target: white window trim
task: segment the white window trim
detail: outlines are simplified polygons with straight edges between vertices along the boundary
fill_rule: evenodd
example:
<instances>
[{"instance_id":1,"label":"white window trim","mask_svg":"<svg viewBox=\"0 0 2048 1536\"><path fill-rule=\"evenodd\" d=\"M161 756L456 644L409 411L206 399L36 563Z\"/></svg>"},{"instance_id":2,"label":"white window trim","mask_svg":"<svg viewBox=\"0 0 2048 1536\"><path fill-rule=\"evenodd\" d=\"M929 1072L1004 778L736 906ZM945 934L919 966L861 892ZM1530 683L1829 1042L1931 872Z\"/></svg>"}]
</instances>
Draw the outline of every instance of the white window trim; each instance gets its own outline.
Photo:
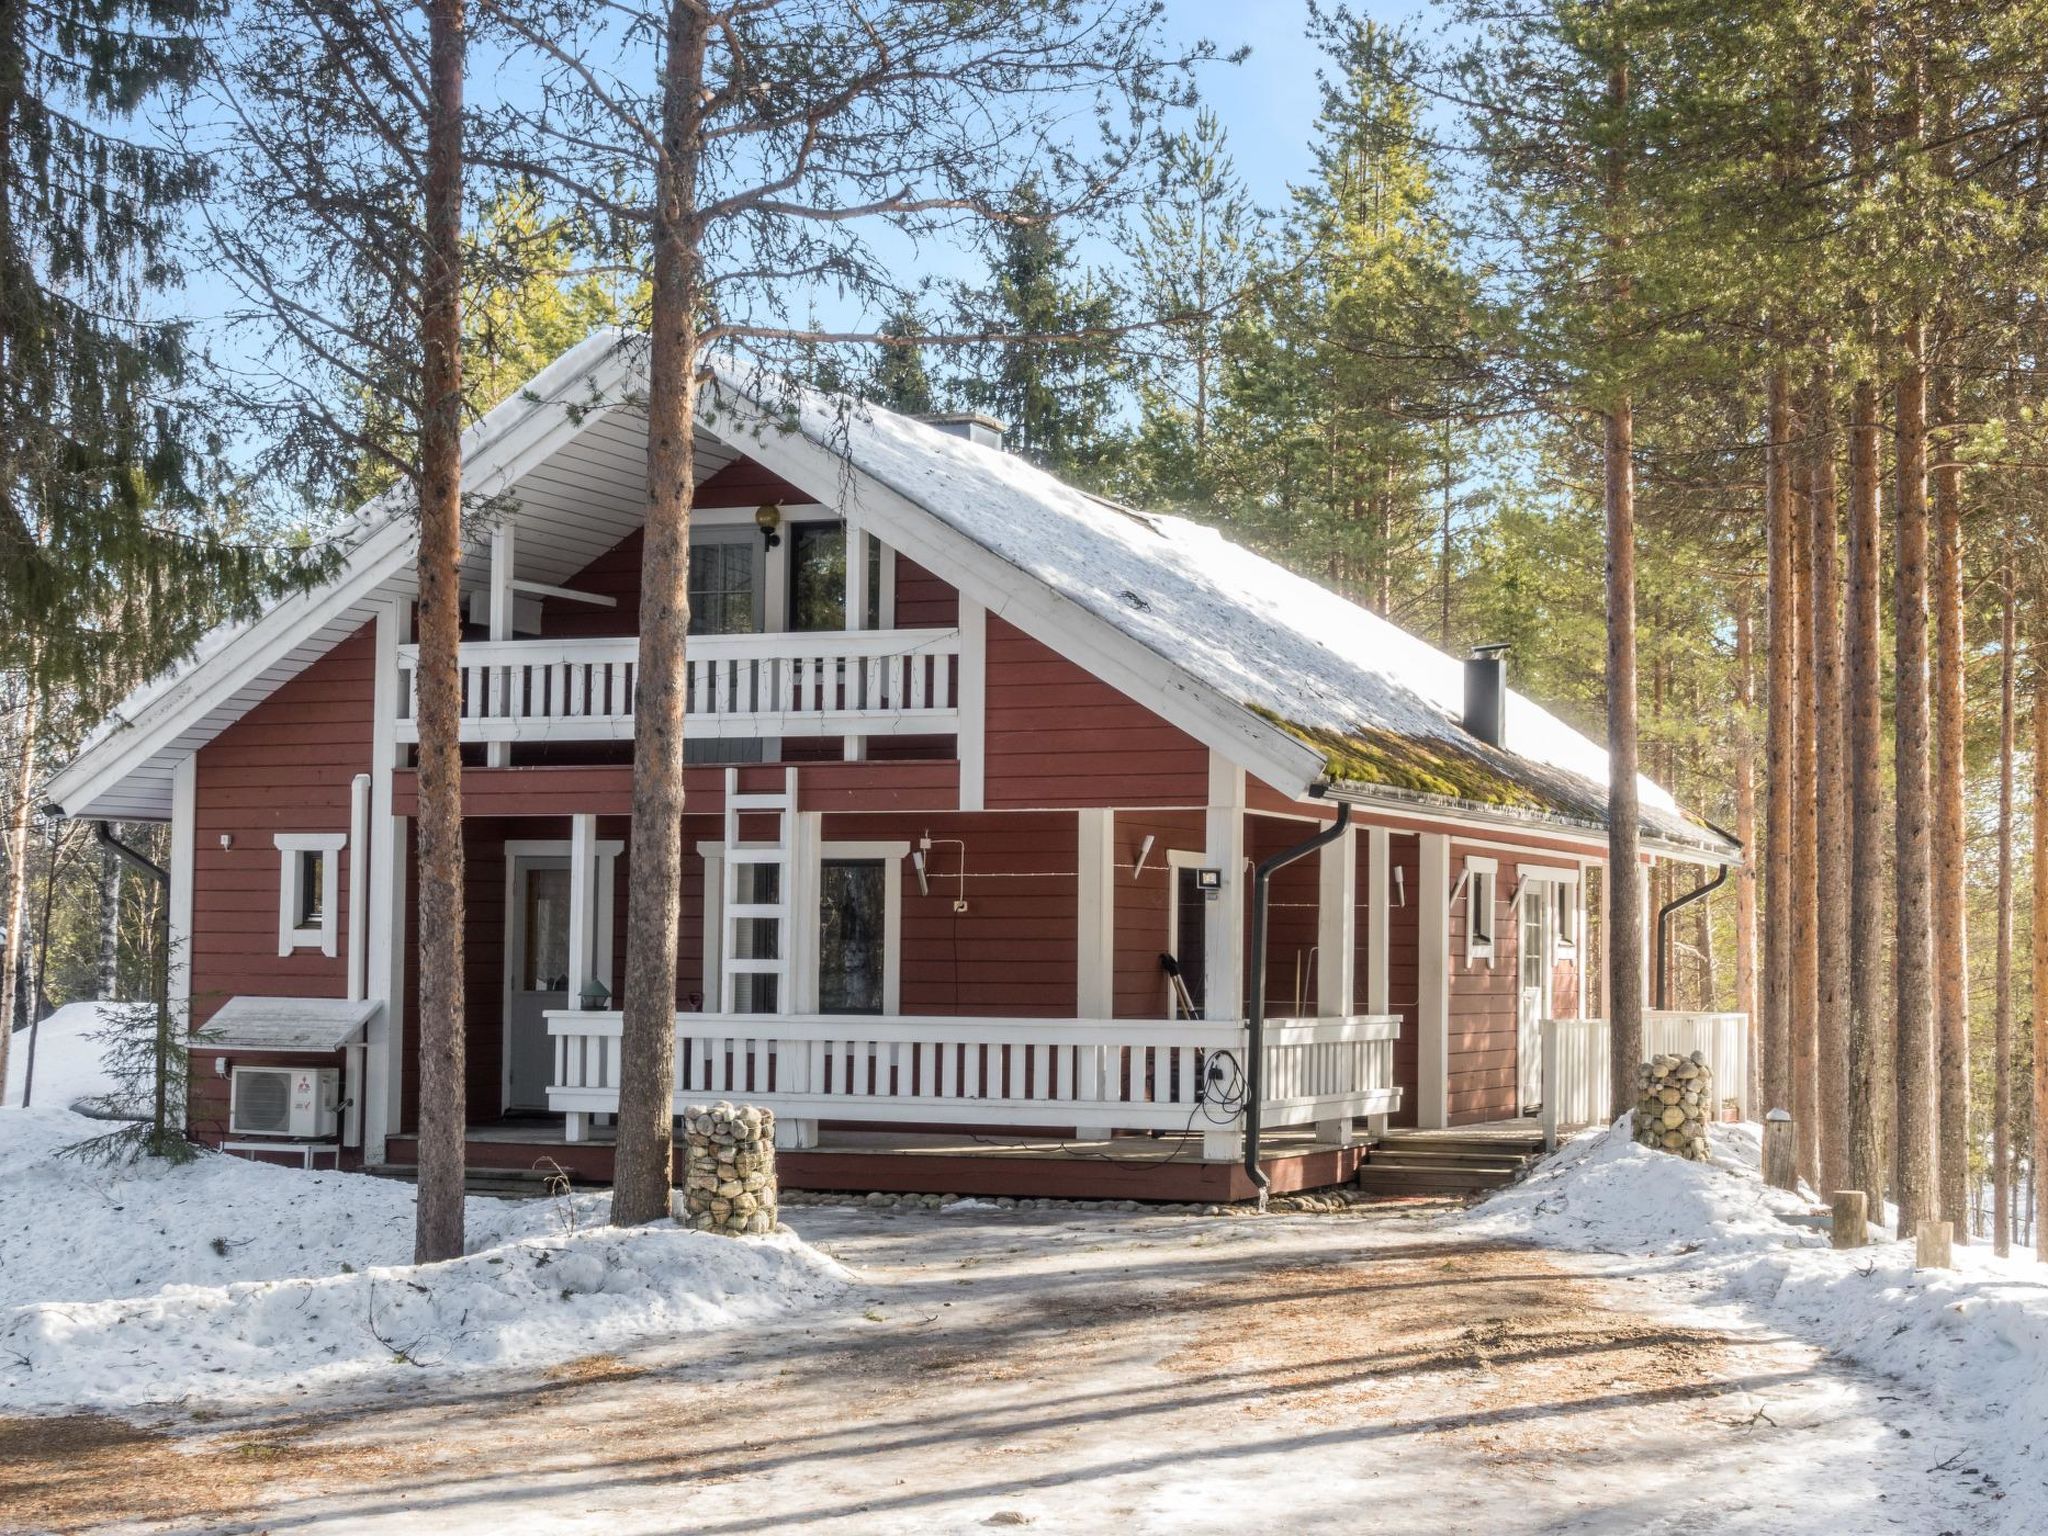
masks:
<instances>
[{"instance_id":1,"label":"white window trim","mask_svg":"<svg viewBox=\"0 0 2048 1536\"><path fill-rule=\"evenodd\" d=\"M1483 960L1491 968L1497 953L1498 926L1497 897L1498 863L1495 859L1471 855L1464 857L1466 893L1466 963L1469 968ZM1485 938L1479 937L1483 911Z\"/></svg>"},{"instance_id":2,"label":"white window trim","mask_svg":"<svg viewBox=\"0 0 2048 1536\"><path fill-rule=\"evenodd\" d=\"M346 832L331 833L276 833L272 841L280 853L279 956L288 958L301 948L317 947L328 958L338 955L340 854L349 843ZM323 855L321 882L322 915L319 924L299 926L295 919L303 904L302 853L317 852Z\"/></svg>"}]
</instances>

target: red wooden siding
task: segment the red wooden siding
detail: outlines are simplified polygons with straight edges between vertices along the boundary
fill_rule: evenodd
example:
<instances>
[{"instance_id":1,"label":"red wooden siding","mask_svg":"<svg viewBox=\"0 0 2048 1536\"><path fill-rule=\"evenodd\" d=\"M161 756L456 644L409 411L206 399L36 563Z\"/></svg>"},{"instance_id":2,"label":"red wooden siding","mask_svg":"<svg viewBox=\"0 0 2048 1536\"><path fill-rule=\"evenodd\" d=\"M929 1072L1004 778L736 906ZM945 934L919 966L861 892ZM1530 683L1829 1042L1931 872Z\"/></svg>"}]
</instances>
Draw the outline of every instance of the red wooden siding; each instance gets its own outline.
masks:
<instances>
[{"instance_id":1,"label":"red wooden siding","mask_svg":"<svg viewBox=\"0 0 2048 1536\"><path fill-rule=\"evenodd\" d=\"M903 871L902 1003L905 1014L1072 1018L1077 996L1077 909L1078 827L1074 815L960 814L922 819L848 814L825 816L821 830L824 841L915 840L927 828L936 843L929 857L929 895L920 895L913 872ZM968 914L955 915L952 903L960 890L961 849L938 841L949 837L964 840Z\"/></svg>"},{"instance_id":2,"label":"red wooden siding","mask_svg":"<svg viewBox=\"0 0 2048 1536\"><path fill-rule=\"evenodd\" d=\"M282 857L271 841L276 832L347 832L353 777L372 766L374 636L367 625L271 694L198 751L196 773L191 970L193 1028L202 1027L231 995L340 997L346 994L349 894L362 850L346 849L339 857L336 955L329 957L316 947L277 954ZM194 1131L211 1138L225 1131L229 1080L213 1074L207 1057L190 1096ZM237 1055L236 1061L254 1065L260 1058Z\"/></svg>"},{"instance_id":3,"label":"red wooden siding","mask_svg":"<svg viewBox=\"0 0 2048 1536\"><path fill-rule=\"evenodd\" d=\"M1102 681L992 614L987 623L985 801L989 807L1200 805L1206 803L1208 752L1201 744Z\"/></svg>"},{"instance_id":4,"label":"red wooden siding","mask_svg":"<svg viewBox=\"0 0 2048 1536\"><path fill-rule=\"evenodd\" d=\"M1320 876L1319 855L1307 855L1275 871L1269 879L1265 985L1265 1007L1268 1018L1313 1016L1316 1011L1316 981ZM1250 815L1246 819L1246 854L1254 864L1297 844L1318 830L1310 823L1277 817ZM1248 1003L1251 971L1249 939L1253 885L1247 874L1245 975Z\"/></svg>"},{"instance_id":5,"label":"red wooden siding","mask_svg":"<svg viewBox=\"0 0 2048 1536\"><path fill-rule=\"evenodd\" d=\"M952 628L958 624L959 602L957 590L898 552L895 559L895 581L894 628Z\"/></svg>"},{"instance_id":6,"label":"red wooden siding","mask_svg":"<svg viewBox=\"0 0 2048 1536\"><path fill-rule=\"evenodd\" d=\"M693 505L703 508L753 507L766 503L782 505L812 505L818 500L814 495L781 478L751 459L742 456L706 479L696 490Z\"/></svg>"},{"instance_id":7,"label":"red wooden siding","mask_svg":"<svg viewBox=\"0 0 2048 1536\"><path fill-rule=\"evenodd\" d=\"M1517 1114L1518 931L1509 903L1514 881L1511 862L1492 853L1502 867L1495 883L1494 959L1467 965L1467 892L1460 892L1450 912L1449 1061L1448 1108L1451 1125L1506 1119ZM1454 890L1465 870L1465 857L1454 844L1451 854L1450 879Z\"/></svg>"},{"instance_id":8,"label":"red wooden siding","mask_svg":"<svg viewBox=\"0 0 2048 1536\"><path fill-rule=\"evenodd\" d=\"M1160 968L1159 956L1172 948L1175 877L1167 856L1172 849L1199 853L1205 844L1204 815L1198 811L1128 811L1117 814L1113 839L1114 861L1113 1017L1163 1019L1174 1016L1166 977ZM1142 874L1134 872L1140 848L1147 834L1156 839Z\"/></svg>"}]
</instances>

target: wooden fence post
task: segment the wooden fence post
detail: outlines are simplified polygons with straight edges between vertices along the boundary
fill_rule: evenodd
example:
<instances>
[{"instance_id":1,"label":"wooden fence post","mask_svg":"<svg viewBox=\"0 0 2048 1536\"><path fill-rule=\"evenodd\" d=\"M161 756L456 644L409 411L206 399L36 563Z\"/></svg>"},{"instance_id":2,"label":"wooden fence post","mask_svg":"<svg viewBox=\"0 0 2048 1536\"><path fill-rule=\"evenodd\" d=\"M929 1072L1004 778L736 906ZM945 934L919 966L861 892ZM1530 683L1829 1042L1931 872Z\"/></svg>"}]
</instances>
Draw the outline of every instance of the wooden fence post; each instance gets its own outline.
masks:
<instances>
[{"instance_id":1,"label":"wooden fence post","mask_svg":"<svg viewBox=\"0 0 2048 1536\"><path fill-rule=\"evenodd\" d=\"M1797 1185L1796 1152L1791 1114L1783 1109L1773 1109L1766 1115L1762 1151L1762 1174L1767 1185L1786 1190L1795 1190Z\"/></svg>"},{"instance_id":2,"label":"wooden fence post","mask_svg":"<svg viewBox=\"0 0 2048 1536\"><path fill-rule=\"evenodd\" d=\"M1868 1244L1867 1194L1861 1190L1842 1190L1831 1193L1832 1219L1832 1246L1837 1249L1859 1248Z\"/></svg>"}]
</instances>

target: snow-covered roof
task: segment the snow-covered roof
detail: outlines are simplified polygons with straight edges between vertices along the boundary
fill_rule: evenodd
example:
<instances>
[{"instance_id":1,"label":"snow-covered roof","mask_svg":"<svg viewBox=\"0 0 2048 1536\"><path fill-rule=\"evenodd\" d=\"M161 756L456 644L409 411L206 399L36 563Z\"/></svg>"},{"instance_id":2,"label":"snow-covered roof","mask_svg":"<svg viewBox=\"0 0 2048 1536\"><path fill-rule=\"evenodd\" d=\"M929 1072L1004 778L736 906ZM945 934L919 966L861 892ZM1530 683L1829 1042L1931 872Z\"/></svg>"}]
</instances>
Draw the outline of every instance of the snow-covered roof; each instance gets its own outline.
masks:
<instances>
[{"instance_id":1,"label":"snow-covered roof","mask_svg":"<svg viewBox=\"0 0 2048 1536\"><path fill-rule=\"evenodd\" d=\"M237 995L227 1000L205 1025L198 1039L205 1049L332 1053L355 1040L369 1019L382 1005L379 1001Z\"/></svg>"},{"instance_id":2,"label":"snow-covered roof","mask_svg":"<svg viewBox=\"0 0 2048 1536\"><path fill-rule=\"evenodd\" d=\"M805 393L795 414L804 436L845 456L850 463L1232 702L1269 720L1324 757L1331 786L1369 788L1426 805L1466 805L1605 826L1609 758L1602 747L1525 696L1509 691L1502 747L1491 746L1462 729L1464 664L1374 613L1187 517L1134 511L1074 488L1021 458L880 408L851 407L836 397ZM1740 852L1730 837L1685 814L1662 786L1640 778L1643 831L1658 842L1734 857ZM731 387L746 390L745 375L730 375Z\"/></svg>"},{"instance_id":3,"label":"snow-covered roof","mask_svg":"<svg viewBox=\"0 0 2048 1536\"><path fill-rule=\"evenodd\" d=\"M1128 652L1171 678L1156 697L1205 710L1222 743L1268 748L1264 762L1285 761L1291 791L1316 781L1331 794L1594 829L1606 825L1607 754L1597 744L1521 694L1508 693L1503 747L1491 747L1462 729L1463 664L1390 622L1187 517L1133 511L1072 487L1014 455L891 412L727 367L705 397L698 442L725 463L735 450L759 457L828 504L857 509L864 481L908 503L907 540L931 523L973 548L990 577L978 599L1005 612L1001 587L1040 589L1115 643L1091 653L1113 662ZM409 509L390 496L364 510L349 563L335 582L212 637L186 662L134 693L51 788L74 815L166 815L171 766L368 616L371 599L407 589L415 533ZM508 493L523 520L541 520L564 561L579 547L577 518L590 522L587 558L610 544L637 491L600 498L585 493L597 468L639 448L645 344L613 331L577 346L465 434L466 471L480 493ZM1740 857L1733 839L1683 812L1658 784L1639 780L1643 831L1660 847L1714 858Z\"/></svg>"}]
</instances>

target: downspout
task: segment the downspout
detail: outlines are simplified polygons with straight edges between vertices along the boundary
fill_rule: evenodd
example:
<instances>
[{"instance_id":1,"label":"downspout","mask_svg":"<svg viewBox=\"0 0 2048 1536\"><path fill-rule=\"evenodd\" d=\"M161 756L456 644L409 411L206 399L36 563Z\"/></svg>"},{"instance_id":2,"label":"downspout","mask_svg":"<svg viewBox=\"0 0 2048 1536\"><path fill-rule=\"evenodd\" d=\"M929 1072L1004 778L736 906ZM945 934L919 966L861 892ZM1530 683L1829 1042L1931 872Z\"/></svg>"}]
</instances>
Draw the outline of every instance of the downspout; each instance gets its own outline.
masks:
<instances>
[{"instance_id":1,"label":"downspout","mask_svg":"<svg viewBox=\"0 0 2048 1536\"><path fill-rule=\"evenodd\" d=\"M1731 866L1723 863L1714 879L1671 901L1661 907L1657 915L1656 996L1658 1010L1668 1009L1669 920L1680 909L1707 896L1724 884L1730 876Z\"/></svg>"},{"instance_id":2,"label":"downspout","mask_svg":"<svg viewBox=\"0 0 2048 1536\"><path fill-rule=\"evenodd\" d=\"M1339 839L1349 826L1353 806L1347 801L1339 801L1336 821L1318 833L1261 861L1255 868L1249 958L1249 1003L1247 1017L1247 1041L1244 1167L1263 1210L1269 1181L1260 1164L1260 1144L1262 1128L1263 1052L1265 1005L1267 896L1272 873Z\"/></svg>"}]
</instances>

